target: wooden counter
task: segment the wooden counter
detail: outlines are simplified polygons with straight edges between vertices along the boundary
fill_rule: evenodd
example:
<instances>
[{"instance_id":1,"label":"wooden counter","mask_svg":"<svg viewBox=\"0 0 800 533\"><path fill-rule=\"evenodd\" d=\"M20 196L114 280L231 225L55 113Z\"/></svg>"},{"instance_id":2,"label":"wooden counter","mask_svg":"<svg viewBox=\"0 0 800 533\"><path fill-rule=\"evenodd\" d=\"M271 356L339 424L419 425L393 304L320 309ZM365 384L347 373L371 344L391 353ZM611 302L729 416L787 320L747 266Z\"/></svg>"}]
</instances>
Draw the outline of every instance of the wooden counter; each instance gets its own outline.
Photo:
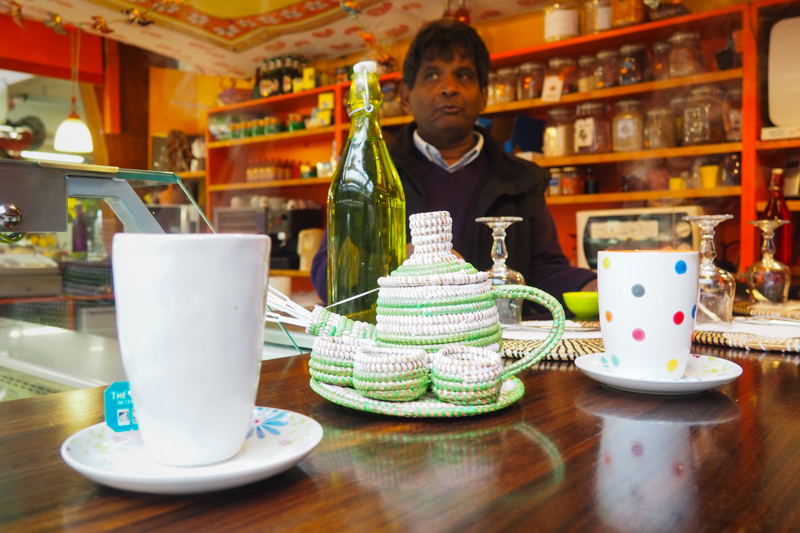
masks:
<instances>
[{"instance_id":1,"label":"wooden counter","mask_svg":"<svg viewBox=\"0 0 800 533\"><path fill-rule=\"evenodd\" d=\"M498 413L471 418L439 421L391 418L359 412L330 404L308 388L307 355L263 362L258 405L278 407L308 415L322 424L326 435L315 451L297 466L276 477L228 491L191 496L159 496L126 492L100 486L70 469L59 456L60 445L72 433L102 420L102 389L90 389L0 403L0 531L78 530L173 531L536 531L787 531L800 529L800 512L796 502L800 487L800 358L699 347L696 351L731 358L745 369L739 380L713 392L683 397L656 397L617 392L593 382L569 364L535 367L521 375L527 392L520 402Z\"/></svg>"}]
</instances>

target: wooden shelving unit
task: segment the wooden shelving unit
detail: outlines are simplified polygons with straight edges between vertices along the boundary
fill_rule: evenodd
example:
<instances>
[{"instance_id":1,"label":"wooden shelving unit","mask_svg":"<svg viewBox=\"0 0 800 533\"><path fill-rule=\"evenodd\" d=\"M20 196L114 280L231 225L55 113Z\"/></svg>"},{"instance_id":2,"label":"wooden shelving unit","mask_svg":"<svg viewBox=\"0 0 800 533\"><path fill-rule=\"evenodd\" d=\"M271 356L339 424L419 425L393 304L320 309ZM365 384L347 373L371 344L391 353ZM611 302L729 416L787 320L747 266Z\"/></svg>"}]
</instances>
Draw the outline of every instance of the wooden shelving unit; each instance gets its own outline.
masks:
<instances>
[{"instance_id":1,"label":"wooden shelving unit","mask_svg":"<svg viewBox=\"0 0 800 533\"><path fill-rule=\"evenodd\" d=\"M664 149L622 152L611 152L607 153L578 155L553 158L543 158L534 160L538 165L545 168L566 166L613 163L627 161L668 158L689 157L740 152L742 148L742 143L724 143L716 144L681 147Z\"/></svg>"},{"instance_id":2,"label":"wooden shelving unit","mask_svg":"<svg viewBox=\"0 0 800 533\"><path fill-rule=\"evenodd\" d=\"M800 212L800 199L792 199L787 201L787 206L790 211L795 212ZM765 210L767 205L767 201L760 201L756 204L757 206L757 210L760 212Z\"/></svg>"},{"instance_id":3,"label":"wooden shelving unit","mask_svg":"<svg viewBox=\"0 0 800 533\"><path fill-rule=\"evenodd\" d=\"M741 186L731 186L712 189L693 189L681 191L642 191L626 192L604 193L588 195L573 195L549 196L545 198L549 205L577 204L612 203L647 200L658 200L670 198L681 199L717 197L732 197L741 196Z\"/></svg>"},{"instance_id":4,"label":"wooden shelving unit","mask_svg":"<svg viewBox=\"0 0 800 533\"><path fill-rule=\"evenodd\" d=\"M300 179L281 180L271 181L254 182L234 183L229 183L209 185L209 191L227 191L242 190L265 189L269 189L293 187L307 187L321 185L329 185L331 182L331 178L304 178Z\"/></svg>"},{"instance_id":5,"label":"wooden shelving unit","mask_svg":"<svg viewBox=\"0 0 800 533\"><path fill-rule=\"evenodd\" d=\"M191 171L184 172L180 172L176 173L182 180L197 179L203 179L206 177L206 173L203 169L203 171L198 171L190 172Z\"/></svg>"},{"instance_id":6,"label":"wooden shelving unit","mask_svg":"<svg viewBox=\"0 0 800 533\"><path fill-rule=\"evenodd\" d=\"M766 190L761 165L772 160L771 151L800 148L800 139L777 141L759 141L761 99L758 64L759 47L765 31L758 27L760 12L779 4L789 4L780 0L764 0L580 37L492 54L492 68L515 66L528 61L546 61L554 57L578 57L584 54L596 54L598 50L639 42L650 45L655 41L664 40L677 31L699 31L703 42L717 49L725 45L733 30L741 30L742 67L723 71L713 71L698 75L566 95L557 103L543 102L539 99L492 105L485 110L485 115L501 117L516 114L542 117L544 111L555 106L574 106L587 101L605 101L610 103L628 97L643 97L654 93L668 96L701 84L714 84L729 88L741 84L745 106L742 120L743 142L618 153L592 154L536 160L541 167L584 165L600 166L595 174L602 183L605 176L618 180L613 164L643 160L685 158L741 153L742 183L740 187L726 187L709 190L618 192L589 195L547 197L559 225L559 232L566 235L574 230L574 217L569 207L596 203L617 204L639 200L686 199L721 198L740 199L738 213L742 269L757 257L758 237L748 222L756 217L757 202L765 200ZM311 195L324 205L327 180L292 180L272 182L245 182L245 170L249 159L272 157L317 161L328 160L333 142L338 150L343 146L349 127L348 116L338 107L333 111L334 123L329 127L236 140L215 141L208 138L208 172L207 203L211 211L216 205L225 205L235 191L263 194L298 195ZM300 93L253 101L210 110L209 115L232 113L276 114L283 116L291 112L303 112L314 104L319 93L333 92L336 106L340 106L349 84L341 83ZM413 120L409 115L382 119L382 125L389 128L405 125ZM800 200L792 200L789 206L800 211ZM399 72L381 78L399 80ZM707 61L714 55L705 53ZM563 244L572 242L566 236Z\"/></svg>"},{"instance_id":7,"label":"wooden shelving unit","mask_svg":"<svg viewBox=\"0 0 800 533\"><path fill-rule=\"evenodd\" d=\"M270 269L270 276L281 276L295 278L310 278L310 272L308 271L295 270L277 269Z\"/></svg>"}]
</instances>

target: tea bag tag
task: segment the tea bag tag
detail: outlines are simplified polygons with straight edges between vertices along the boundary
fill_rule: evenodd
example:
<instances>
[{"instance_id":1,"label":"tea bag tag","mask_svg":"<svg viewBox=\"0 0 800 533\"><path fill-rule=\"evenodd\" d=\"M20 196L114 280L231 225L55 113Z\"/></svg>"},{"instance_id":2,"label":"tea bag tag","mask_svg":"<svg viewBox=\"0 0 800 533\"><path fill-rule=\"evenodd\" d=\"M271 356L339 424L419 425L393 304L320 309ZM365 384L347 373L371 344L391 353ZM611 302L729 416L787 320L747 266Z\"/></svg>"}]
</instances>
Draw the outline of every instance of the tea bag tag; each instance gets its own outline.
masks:
<instances>
[{"instance_id":1,"label":"tea bag tag","mask_svg":"<svg viewBox=\"0 0 800 533\"><path fill-rule=\"evenodd\" d=\"M106 424L116 432L124 432L134 430L138 430L132 399L130 393L130 389L129 382L114 382L106 389L104 394L105 414Z\"/></svg>"}]
</instances>

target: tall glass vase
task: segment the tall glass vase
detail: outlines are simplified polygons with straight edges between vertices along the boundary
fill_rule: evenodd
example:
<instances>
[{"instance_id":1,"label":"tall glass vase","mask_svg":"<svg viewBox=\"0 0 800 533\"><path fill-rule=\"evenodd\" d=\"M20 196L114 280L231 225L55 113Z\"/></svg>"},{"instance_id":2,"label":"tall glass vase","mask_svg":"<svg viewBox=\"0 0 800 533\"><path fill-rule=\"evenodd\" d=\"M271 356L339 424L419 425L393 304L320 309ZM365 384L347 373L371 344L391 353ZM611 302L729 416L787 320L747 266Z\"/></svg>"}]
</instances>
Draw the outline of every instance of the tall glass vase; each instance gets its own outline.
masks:
<instances>
[{"instance_id":1,"label":"tall glass vase","mask_svg":"<svg viewBox=\"0 0 800 533\"><path fill-rule=\"evenodd\" d=\"M506 230L511 224L524 220L520 217L482 217L476 219L476 222L487 224L492 230L494 242L492 247L491 256L493 260L493 266L488 270L490 282L494 285L525 285L524 277L518 272L509 268L506 264L508 253L505 242ZM522 298L518 299L497 299L497 305L499 313L500 324L517 324L521 321L522 307Z\"/></svg>"}]
</instances>

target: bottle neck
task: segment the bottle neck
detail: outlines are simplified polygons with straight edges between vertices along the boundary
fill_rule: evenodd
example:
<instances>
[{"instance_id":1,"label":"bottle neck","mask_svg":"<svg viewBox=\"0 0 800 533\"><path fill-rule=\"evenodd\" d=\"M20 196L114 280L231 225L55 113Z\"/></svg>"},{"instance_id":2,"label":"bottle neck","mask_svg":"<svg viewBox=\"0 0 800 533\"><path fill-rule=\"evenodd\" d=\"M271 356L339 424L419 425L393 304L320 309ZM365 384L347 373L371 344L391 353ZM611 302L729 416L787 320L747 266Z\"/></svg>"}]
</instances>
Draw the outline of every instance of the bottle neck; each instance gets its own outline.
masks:
<instances>
[{"instance_id":1,"label":"bottle neck","mask_svg":"<svg viewBox=\"0 0 800 533\"><path fill-rule=\"evenodd\" d=\"M782 196L783 186L783 173L774 171L772 174L770 184L770 192L773 197Z\"/></svg>"},{"instance_id":2,"label":"bottle neck","mask_svg":"<svg viewBox=\"0 0 800 533\"><path fill-rule=\"evenodd\" d=\"M350 138L360 136L358 132L364 131L368 137L382 137L379 119L379 113L382 102L382 95L378 75L374 73L359 73L353 75L349 98L351 127L350 132Z\"/></svg>"}]
</instances>

